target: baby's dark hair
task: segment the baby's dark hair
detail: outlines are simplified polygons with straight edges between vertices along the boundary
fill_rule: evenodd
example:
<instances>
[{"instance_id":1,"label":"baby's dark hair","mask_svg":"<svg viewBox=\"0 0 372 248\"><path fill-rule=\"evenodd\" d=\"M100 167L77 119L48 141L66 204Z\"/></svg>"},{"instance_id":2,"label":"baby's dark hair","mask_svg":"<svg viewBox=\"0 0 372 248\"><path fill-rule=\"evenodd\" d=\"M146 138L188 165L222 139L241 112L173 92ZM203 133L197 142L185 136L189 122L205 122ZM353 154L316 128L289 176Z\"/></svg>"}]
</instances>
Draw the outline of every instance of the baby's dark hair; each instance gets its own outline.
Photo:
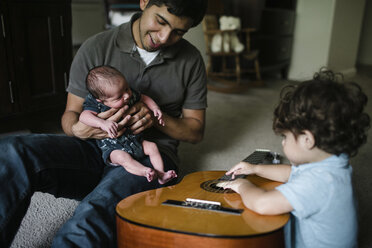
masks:
<instances>
[{"instance_id":1,"label":"baby's dark hair","mask_svg":"<svg viewBox=\"0 0 372 248\"><path fill-rule=\"evenodd\" d=\"M366 142L367 138L367 131L370 126L370 118L368 114L363 112L368 100L367 96L363 92L360 86L353 82L338 82L337 77L343 78L342 74L335 74L330 70L323 68L315 74L313 80L306 81L294 86L288 86L283 88L280 95L280 101L274 112L273 129L275 133L280 134L286 131L292 132L296 137L301 134L306 130L310 131L314 135L315 141L315 146L329 153L339 155L344 152L351 157L356 155L360 146Z\"/></svg>"},{"instance_id":2,"label":"baby's dark hair","mask_svg":"<svg viewBox=\"0 0 372 248\"><path fill-rule=\"evenodd\" d=\"M113 80L111 79L121 77L125 79L122 73L115 68L111 66L105 65L101 66L98 66L91 69L89 71L86 78L86 85L89 92L97 99L102 99L106 97L105 92L105 87L115 85L117 82L117 80ZM101 82L104 80L104 83Z\"/></svg>"},{"instance_id":3,"label":"baby's dark hair","mask_svg":"<svg viewBox=\"0 0 372 248\"><path fill-rule=\"evenodd\" d=\"M202 20L206 12L208 3L208 0L149 0L148 4L147 4L146 8L148 8L153 5L160 7L164 5L168 7L167 8L168 12L179 17L187 17L192 19L193 21L192 27L194 27L198 25Z\"/></svg>"}]
</instances>

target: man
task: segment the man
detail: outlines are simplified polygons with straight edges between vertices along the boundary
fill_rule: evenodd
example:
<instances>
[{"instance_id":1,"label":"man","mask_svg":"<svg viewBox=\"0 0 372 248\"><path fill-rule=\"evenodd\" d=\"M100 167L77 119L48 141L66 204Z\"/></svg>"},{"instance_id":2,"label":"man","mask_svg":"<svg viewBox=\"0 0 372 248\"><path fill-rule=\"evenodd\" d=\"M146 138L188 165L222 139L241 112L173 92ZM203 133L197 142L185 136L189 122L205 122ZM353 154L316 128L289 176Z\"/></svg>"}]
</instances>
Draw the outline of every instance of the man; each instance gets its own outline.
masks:
<instances>
[{"instance_id":1,"label":"man","mask_svg":"<svg viewBox=\"0 0 372 248\"><path fill-rule=\"evenodd\" d=\"M62 118L62 127L67 135L57 135L35 134L23 136L10 136L0 140L0 247L9 246L27 209L33 192L38 191L47 192L59 197L67 197L81 200L73 216L58 232L53 242L53 247L116 247L115 206L120 200L132 194L161 186L155 180L149 184L145 178L130 174L121 166L105 166L94 140L107 137L107 133L99 129L89 127L78 121L82 108L84 98L88 93L85 86L85 78L89 69L99 65L109 65L115 67L124 74L131 87L153 98L162 109L165 126L158 125L151 112L144 104L139 103L128 109L110 110L100 114L100 118L107 118L119 122L120 129L119 136L129 127L134 134L143 132L146 138L157 143L163 159L165 170L177 170L177 148L179 141L196 143L202 140L205 126L206 92L206 78L204 65L198 50L182 38L189 29L199 24L205 13L207 0L140 0L141 14L135 15L130 22L113 29L96 35L85 42L76 55L71 67L66 108ZM150 160L146 158L139 162L152 168Z\"/></svg>"}]
</instances>

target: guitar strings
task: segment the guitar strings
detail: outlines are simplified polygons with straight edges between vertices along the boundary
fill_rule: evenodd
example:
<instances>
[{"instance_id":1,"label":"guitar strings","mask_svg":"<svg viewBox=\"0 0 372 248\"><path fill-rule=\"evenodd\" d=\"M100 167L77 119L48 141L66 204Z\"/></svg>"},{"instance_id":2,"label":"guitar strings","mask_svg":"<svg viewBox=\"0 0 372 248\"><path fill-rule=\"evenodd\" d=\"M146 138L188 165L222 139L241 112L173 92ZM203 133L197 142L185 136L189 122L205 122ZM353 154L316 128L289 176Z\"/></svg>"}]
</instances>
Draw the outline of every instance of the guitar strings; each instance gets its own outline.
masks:
<instances>
[{"instance_id":1,"label":"guitar strings","mask_svg":"<svg viewBox=\"0 0 372 248\"><path fill-rule=\"evenodd\" d=\"M215 186L221 181L220 178L216 178L218 179L214 179L207 181L206 181L200 184L200 190L194 192L193 196L188 195L184 198L192 198L196 199L212 201L224 203L220 201L223 199L223 194L226 193L232 193L233 191L229 189L225 189L221 187ZM207 200L206 197L206 191L209 192L216 193L214 194L208 194Z\"/></svg>"}]
</instances>

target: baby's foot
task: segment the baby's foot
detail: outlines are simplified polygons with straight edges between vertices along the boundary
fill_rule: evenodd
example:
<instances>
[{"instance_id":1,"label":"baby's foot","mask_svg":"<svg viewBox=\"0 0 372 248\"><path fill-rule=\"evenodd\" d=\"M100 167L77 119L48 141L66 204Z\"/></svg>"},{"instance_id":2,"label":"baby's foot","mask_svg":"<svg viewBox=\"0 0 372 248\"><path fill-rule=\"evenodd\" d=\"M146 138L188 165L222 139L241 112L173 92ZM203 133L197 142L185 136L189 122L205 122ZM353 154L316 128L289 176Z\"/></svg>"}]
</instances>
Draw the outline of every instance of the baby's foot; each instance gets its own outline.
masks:
<instances>
[{"instance_id":1,"label":"baby's foot","mask_svg":"<svg viewBox=\"0 0 372 248\"><path fill-rule=\"evenodd\" d=\"M155 170L154 170L150 168L146 168L145 171L144 175L147 179L149 183L150 182L154 180L156 176Z\"/></svg>"},{"instance_id":2,"label":"baby's foot","mask_svg":"<svg viewBox=\"0 0 372 248\"><path fill-rule=\"evenodd\" d=\"M170 170L166 172L159 172L158 170L158 181L160 184L164 184L168 182L174 178L178 177L177 176L176 172L174 170Z\"/></svg>"}]
</instances>

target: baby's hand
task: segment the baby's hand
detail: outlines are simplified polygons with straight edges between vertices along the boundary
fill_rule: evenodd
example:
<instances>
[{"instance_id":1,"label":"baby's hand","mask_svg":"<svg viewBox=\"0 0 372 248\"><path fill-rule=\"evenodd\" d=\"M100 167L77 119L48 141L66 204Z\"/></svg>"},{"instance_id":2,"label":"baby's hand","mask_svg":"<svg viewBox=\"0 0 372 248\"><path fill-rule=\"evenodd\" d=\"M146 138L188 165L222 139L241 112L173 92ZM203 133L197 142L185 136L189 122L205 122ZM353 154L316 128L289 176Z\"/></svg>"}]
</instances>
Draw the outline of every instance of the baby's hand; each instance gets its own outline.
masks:
<instances>
[{"instance_id":1,"label":"baby's hand","mask_svg":"<svg viewBox=\"0 0 372 248\"><path fill-rule=\"evenodd\" d=\"M117 135L118 125L117 123L110 120L105 120L102 125L101 128L103 130L107 132L110 138L116 138Z\"/></svg>"},{"instance_id":2,"label":"baby's hand","mask_svg":"<svg viewBox=\"0 0 372 248\"><path fill-rule=\"evenodd\" d=\"M160 125L165 126L164 120L162 118L162 113L160 109L155 109L154 112L154 116L157 117L158 120Z\"/></svg>"},{"instance_id":3,"label":"baby's hand","mask_svg":"<svg viewBox=\"0 0 372 248\"><path fill-rule=\"evenodd\" d=\"M234 179L236 174L237 175L243 174L245 175L254 174L254 170L253 169L254 165L251 164L246 162L241 162L233 166L228 172L227 170L226 175L232 175L232 179Z\"/></svg>"}]
</instances>

